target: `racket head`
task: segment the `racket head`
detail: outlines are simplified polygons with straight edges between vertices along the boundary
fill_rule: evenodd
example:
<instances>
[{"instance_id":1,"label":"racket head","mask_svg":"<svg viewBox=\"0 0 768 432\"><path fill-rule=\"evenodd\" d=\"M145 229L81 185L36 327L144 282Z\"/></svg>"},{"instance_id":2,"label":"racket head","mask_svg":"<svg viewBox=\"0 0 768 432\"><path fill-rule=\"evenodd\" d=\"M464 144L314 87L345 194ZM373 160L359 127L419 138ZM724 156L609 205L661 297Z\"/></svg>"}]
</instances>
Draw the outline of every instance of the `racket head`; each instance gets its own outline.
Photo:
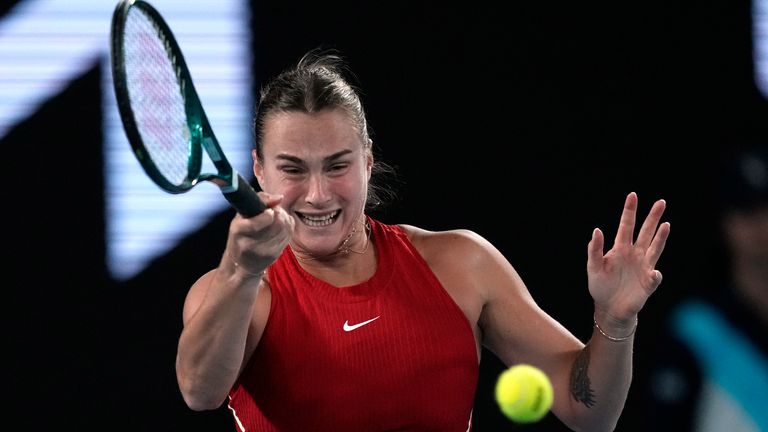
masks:
<instances>
[{"instance_id":1,"label":"racket head","mask_svg":"<svg viewBox=\"0 0 768 432\"><path fill-rule=\"evenodd\" d=\"M202 181L210 181L220 188L224 196L241 215L251 218L267 209L251 185L230 165L214 134L195 89L182 52L169 26L154 7L142 0L120 0L113 14L111 33L111 57L114 85L119 112L133 152L149 177L164 190L171 193L184 193ZM217 173L201 173L203 149L214 164Z\"/></svg>"},{"instance_id":2,"label":"racket head","mask_svg":"<svg viewBox=\"0 0 768 432\"><path fill-rule=\"evenodd\" d=\"M123 0L117 6L113 15L111 41L111 56L113 79L119 112L133 152L148 176L162 189L171 193L184 193L202 180L209 180L223 187L232 185L233 170L223 154L205 115L180 48L170 28L157 10L147 2L139 0ZM201 175L203 145L214 150L217 173Z\"/></svg>"}]
</instances>

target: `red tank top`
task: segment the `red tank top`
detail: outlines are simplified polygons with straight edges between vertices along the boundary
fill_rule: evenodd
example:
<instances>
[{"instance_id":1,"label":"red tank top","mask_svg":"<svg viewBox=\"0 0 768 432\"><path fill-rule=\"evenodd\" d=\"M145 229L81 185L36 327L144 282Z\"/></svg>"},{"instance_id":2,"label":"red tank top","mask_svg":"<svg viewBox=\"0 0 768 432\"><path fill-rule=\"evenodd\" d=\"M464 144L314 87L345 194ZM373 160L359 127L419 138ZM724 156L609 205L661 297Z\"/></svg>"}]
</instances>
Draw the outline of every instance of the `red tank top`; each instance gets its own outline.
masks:
<instances>
[{"instance_id":1,"label":"red tank top","mask_svg":"<svg viewBox=\"0 0 768 432\"><path fill-rule=\"evenodd\" d=\"M444 289L400 227L385 224L369 219L378 256L377 270L369 280L353 286L335 287L320 280L301 269L289 247L268 270L272 296L270 315L262 337L248 364L230 393L229 407L233 414L238 431L335 431L471 431L471 419L479 367L473 332L464 314Z\"/></svg>"}]
</instances>

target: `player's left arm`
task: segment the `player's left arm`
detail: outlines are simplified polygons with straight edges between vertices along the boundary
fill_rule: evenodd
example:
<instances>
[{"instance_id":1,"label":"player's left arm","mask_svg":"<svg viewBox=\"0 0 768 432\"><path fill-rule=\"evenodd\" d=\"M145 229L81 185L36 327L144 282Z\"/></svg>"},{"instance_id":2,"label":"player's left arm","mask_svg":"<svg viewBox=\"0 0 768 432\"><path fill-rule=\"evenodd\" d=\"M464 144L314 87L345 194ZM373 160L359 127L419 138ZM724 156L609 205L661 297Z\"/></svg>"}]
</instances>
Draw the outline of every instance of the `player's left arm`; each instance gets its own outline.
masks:
<instances>
[{"instance_id":1,"label":"player's left arm","mask_svg":"<svg viewBox=\"0 0 768 432\"><path fill-rule=\"evenodd\" d=\"M476 259L474 270L470 270L472 279L465 282L473 284L484 301L478 324L482 333L482 344L507 366L524 363L538 367L549 377L553 388L552 412L565 424L574 430L579 430L583 419L571 396L571 371L580 353L584 352L585 345L569 331L536 303L517 271L493 245L478 236L469 248Z\"/></svg>"},{"instance_id":2,"label":"player's left arm","mask_svg":"<svg viewBox=\"0 0 768 432\"><path fill-rule=\"evenodd\" d=\"M587 274L590 294L595 303L593 335L585 346L535 305L522 282L505 259L489 246L485 247L492 259L486 260L490 266L475 274L483 280L487 301L481 321L486 345L508 364L524 361L538 366L551 376L555 393L553 412L573 430L614 431L625 405L632 378L633 366L633 345L638 313L661 282L661 273L655 268L670 232L669 223L659 223L666 205L662 199L654 203L635 240L634 235L638 202L636 193L629 193L626 199L613 247L605 254L603 232L596 228L588 245Z\"/></svg>"},{"instance_id":3,"label":"player's left arm","mask_svg":"<svg viewBox=\"0 0 768 432\"><path fill-rule=\"evenodd\" d=\"M604 253L604 236L601 230L595 229L588 245L587 273L590 293L595 303L593 334L585 349L578 354L571 373L570 392L577 417L587 420L587 430L613 430L618 422L628 394L633 372L633 345L639 312L661 283L662 275L656 268L670 232L669 222L659 223L666 206L665 200L657 200L634 238L638 203L638 197L634 192L627 195L613 246L609 251Z\"/></svg>"},{"instance_id":4,"label":"player's left arm","mask_svg":"<svg viewBox=\"0 0 768 432\"><path fill-rule=\"evenodd\" d=\"M566 423L571 424L573 405L569 395L571 366L585 345L537 305L517 272L500 251L480 235L468 230L458 230L439 232L428 232L409 228L411 239L445 288L452 296L474 327L475 334L480 344L498 356L500 360L508 366L519 363L528 363L540 368L548 375L553 386L554 397L552 409L553 413Z\"/></svg>"}]
</instances>

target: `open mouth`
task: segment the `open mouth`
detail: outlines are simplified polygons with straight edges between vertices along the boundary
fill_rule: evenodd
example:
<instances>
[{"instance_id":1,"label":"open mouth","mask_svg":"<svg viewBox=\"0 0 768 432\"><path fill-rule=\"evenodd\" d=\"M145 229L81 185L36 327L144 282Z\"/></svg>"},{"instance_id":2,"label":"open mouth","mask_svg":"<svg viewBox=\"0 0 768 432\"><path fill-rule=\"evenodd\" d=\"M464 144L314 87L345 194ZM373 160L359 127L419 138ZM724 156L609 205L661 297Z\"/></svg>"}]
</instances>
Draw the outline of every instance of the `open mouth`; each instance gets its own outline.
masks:
<instances>
[{"instance_id":1,"label":"open mouth","mask_svg":"<svg viewBox=\"0 0 768 432\"><path fill-rule=\"evenodd\" d=\"M328 226L334 223L338 218L341 213L341 210L337 210L329 213L319 214L312 215L298 212L296 213L301 221L306 225L312 227L323 227Z\"/></svg>"}]
</instances>

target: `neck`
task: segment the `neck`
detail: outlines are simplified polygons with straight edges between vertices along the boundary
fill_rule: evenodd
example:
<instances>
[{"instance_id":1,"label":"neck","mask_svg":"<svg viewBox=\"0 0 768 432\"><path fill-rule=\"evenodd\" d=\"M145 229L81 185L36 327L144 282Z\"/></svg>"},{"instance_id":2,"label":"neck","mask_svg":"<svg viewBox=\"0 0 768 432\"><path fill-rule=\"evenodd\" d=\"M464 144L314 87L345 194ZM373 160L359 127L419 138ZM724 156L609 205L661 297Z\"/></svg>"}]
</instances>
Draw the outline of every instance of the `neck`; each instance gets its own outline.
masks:
<instances>
[{"instance_id":1,"label":"neck","mask_svg":"<svg viewBox=\"0 0 768 432\"><path fill-rule=\"evenodd\" d=\"M371 228L364 214L361 218L356 222L350 232L341 242L335 251L325 255L317 255L306 252L297 252L294 248L291 249L298 260L302 262L312 261L316 261L325 263L338 261L341 257L342 261L351 254L357 254L362 255L366 253L369 247L371 240Z\"/></svg>"},{"instance_id":2,"label":"neck","mask_svg":"<svg viewBox=\"0 0 768 432\"><path fill-rule=\"evenodd\" d=\"M322 256L308 255L292 250L300 266L306 271L315 277L335 287L344 287L358 284L369 279L376 273L376 253L375 248L369 245L374 241L371 237L371 227L366 223L363 229L355 231L346 242L342 241L341 245L335 252Z\"/></svg>"}]
</instances>

